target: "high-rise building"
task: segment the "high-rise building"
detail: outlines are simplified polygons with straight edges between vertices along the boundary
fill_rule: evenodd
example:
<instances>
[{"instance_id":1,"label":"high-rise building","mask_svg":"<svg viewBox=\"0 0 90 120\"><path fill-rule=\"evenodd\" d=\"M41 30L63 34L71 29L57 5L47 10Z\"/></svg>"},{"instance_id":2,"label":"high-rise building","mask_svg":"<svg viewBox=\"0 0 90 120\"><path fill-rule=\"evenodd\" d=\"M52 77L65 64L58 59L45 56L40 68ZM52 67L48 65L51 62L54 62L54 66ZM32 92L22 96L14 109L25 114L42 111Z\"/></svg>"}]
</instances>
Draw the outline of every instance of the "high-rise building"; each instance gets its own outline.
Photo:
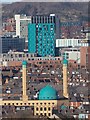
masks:
<instances>
[{"instance_id":1,"label":"high-rise building","mask_svg":"<svg viewBox=\"0 0 90 120\"><path fill-rule=\"evenodd\" d=\"M55 26L56 39L58 39L60 38L60 22L59 15L55 14L57 15L53 14L49 14L51 15L42 15L38 16L40 15L34 16L32 16L31 19L31 23L36 23L34 24L43 23L54 23L55 25Z\"/></svg>"},{"instance_id":2,"label":"high-rise building","mask_svg":"<svg viewBox=\"0 0 90 120\"><path fill-rule=\"evenodd\" d=\"M18 36L24 38L25 38L25 42L28 42L28 23L31 23L31 16L21 15L17 14L15 15L16 25L16 36Z\"/></svg>"},{"instance_id":3,"label":"high-rise building","mask_svg":"<svg viewBox=\"0 0 90 120\"><path fill-rule=\"evenodd\" d=\"M29 33L31 33L27 36L29 36L28 43L28 51L31 53L37 53L38 55L39 56L43 56L41 57L52 55L50 56L55 56L55 34L54 30L55 31L54 25L52 22L51 24L49 23L44 24L46 23L41 23L39 24L29 24Z\"/></svg>"},{"instance_id":4,"label":"high-rise building","mask_svg":"<svg viewBox=\"0 0 90 120\"><path fill-rule=\"evenodd\" d=\"M41 57L48 56L55 56L55 41L56 37L58 38L60 34L59 33L59 28L58 28L56 23L60 21L56 20L55 16L54 14L50 14L48 17L48 15L42 16L32 16L31 21L31 23L29 23L28 28L28 49L29 53L37 53L38 55L39 56L43 56Z\"/></svg>"}]
</instances>

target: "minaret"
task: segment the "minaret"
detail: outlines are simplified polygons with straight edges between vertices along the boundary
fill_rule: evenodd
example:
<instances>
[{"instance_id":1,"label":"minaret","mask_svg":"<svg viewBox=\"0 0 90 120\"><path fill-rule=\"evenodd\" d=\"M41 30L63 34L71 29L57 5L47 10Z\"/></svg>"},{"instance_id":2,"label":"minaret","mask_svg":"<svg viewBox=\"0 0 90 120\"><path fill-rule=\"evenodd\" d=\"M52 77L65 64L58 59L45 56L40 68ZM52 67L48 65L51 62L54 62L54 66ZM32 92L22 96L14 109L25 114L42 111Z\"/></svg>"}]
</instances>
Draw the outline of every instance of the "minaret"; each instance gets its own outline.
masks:
<instances>
[{"instance_id":1,"label":"minaret","mask_svg":"<svg viewBox=\"0 0 90 120\"><path fill-rule=\"evenodd\" d=\"M67 72L67 68L68 62L65 58L63 61L63 96L66 98L68 98L68 82L67 79L68 81Z\"/></svg>"},{"instance_id":2,"label":"minaret","mask_svg":"<svg viewBox=\"0 0 90 120\"><path fill-rule=\"evenodd\" d=\"M24 61L22 63L22 81L23 93L23 100L25 103L28 99L28 96L26 94L26 67L27 63L28 62Z\"/></svg>"}]
</instances>

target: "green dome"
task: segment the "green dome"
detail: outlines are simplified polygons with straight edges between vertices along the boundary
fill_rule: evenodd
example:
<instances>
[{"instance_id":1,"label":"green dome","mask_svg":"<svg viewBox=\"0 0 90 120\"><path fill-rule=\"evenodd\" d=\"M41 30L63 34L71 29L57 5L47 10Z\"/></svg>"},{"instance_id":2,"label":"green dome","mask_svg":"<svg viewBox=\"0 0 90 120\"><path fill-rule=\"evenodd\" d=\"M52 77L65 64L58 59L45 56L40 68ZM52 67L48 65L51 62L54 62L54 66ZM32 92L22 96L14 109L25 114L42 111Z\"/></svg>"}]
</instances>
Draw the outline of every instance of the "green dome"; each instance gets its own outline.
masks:
<instances>
[{"instance_id":1,"label":"green dome","mask_svg":"<svg viewBox=\"0 0 90 120\"><path fill-rule=\"evenodd\" d=\"M22 63L22 65L27 65L27 61L24 60Z\"/></svg>"},{"instance_id":2,"label":"green dome","mask_svg":"<svg viewBox=\"0 0 90 120\"><path fill-rule=\"evenodd\" d=\"M39 95L39 100L56 100L57 98L57 92L52 86L48 85L46 86L40 90Z\"/></svg>"},{"instance_id":3,"label":"green dome","mask_svg":"<svg viewBox=\"0 0 90 120\"><path fill-rule=\"evenodd\" d=\"M59 107L63 110L67 108L65 105L61 105L61 107Z\"/></svg>"},{"instance_id":4,"label":"green dome","mask_svg":"<svg viewBox=\"0 0 90 120\"><path fill-rule=\"evenodd\" d=\"M63 60L63 64L68 64L68 60L64 59Z\"/></svg>"}]
</instances>

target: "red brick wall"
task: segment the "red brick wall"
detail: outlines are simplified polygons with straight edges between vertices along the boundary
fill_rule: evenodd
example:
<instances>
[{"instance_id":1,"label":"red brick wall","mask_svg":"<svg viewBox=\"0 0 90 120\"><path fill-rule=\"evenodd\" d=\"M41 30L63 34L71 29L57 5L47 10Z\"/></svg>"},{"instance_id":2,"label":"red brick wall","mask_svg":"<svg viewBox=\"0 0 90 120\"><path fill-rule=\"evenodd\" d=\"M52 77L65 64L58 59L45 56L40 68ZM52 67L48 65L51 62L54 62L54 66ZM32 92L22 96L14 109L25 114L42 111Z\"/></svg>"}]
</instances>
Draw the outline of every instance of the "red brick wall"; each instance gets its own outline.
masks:
<instances>
[{"instance_id":1,"label":"red brick wall","mask_svg":"<svg viewBox=\"0 0 90 120\"><path fill-rule=\"evenodd\" d=\"M9 63L8 61L8 66L21 66L22 64L22 62L16 61L10 61Z\"/></svg>"},{"instance_id":2,"label":"red brick wall","mask_svg":"<svg viewBox=\"0 0 90 120\"><path fill-rule=\"evenodd\" d=\"M85 68L86 64L86 59L87 47L81 47L80 50L80 64L81 68L83 65Z\"/></svg>"}]
</instances>

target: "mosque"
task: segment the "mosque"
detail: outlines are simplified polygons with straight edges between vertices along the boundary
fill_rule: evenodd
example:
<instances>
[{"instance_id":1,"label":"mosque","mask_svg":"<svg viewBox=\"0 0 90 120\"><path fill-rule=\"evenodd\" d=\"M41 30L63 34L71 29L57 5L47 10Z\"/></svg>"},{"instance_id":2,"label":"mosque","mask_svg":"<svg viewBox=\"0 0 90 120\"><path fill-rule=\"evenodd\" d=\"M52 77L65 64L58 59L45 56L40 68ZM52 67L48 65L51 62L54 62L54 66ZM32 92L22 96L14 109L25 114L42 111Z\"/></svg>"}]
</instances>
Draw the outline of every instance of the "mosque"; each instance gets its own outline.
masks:
<instances>
[{"instance_id":1,"label":"mosque","mask_svg":"<svg viewBox=\"0 0 90 120\"><path fill-rule=\"evenodd\" d=\"M54 88L49 85L46 86L40 90L39 96L39 100L57 100L58 99L57 96L57 92Z\"/></svg>"},{"instance_id":2,"label":"mosque","mask_svg":"<svg viewBox=\"0 0 90 120\"><path fill-rule=\"evenodd\" d=\"M62 100L58 100L58 97L57 92L51 85L47 85L39 91L38 99L36 100L29 100L27 95L26 92L26 70L27 62L25 61L22 62L22 85L23 89L22 87L23 91L22 100L2 100L0 101L0 105L5 105L3 106L7 105L6 106L8 105L21 106L33 106L34 108L34 115L39 115L40 117L40 115L44 116L51 117L53 113L52 112L53 108L57 107L59 101L61 105L63 103L65 102L65 97L67 102L69 96L68 95L68 89L67 74L67 70L68 62L65 58L63 61L63 96Z\"/></svg>"}]
</instances>

